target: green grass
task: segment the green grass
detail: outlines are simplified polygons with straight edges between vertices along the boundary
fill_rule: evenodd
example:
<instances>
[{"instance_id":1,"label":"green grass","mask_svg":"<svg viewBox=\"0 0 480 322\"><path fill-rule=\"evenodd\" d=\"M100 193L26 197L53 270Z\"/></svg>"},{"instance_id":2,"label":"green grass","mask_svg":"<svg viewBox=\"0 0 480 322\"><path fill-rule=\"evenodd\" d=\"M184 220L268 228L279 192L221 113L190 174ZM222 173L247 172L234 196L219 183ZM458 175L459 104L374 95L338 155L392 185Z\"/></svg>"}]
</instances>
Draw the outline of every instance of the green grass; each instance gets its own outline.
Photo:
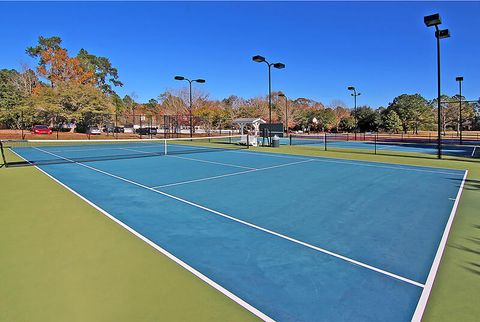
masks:
<instances>
[{"instance_id":1,"label":"green grass","mask_svg":"<svg viewBox=\"0 0 480 322\"><path fill-rule=\"evenodd\" d=\"M0 259L0 321L157 321L161 320L210 321L249 321L257 318L171 261L32 167L0 169ZM480 314L480 307L477 302L480 297L480 216L480 161L472 159L450 158L442 160L419 154L375 155L370 151L323 151L319 147L299 146L276 148L255 148L257 150L371 161L469 170L469 174L446 249L424 317L424 321L476 320Z\"/></svg>"}]
</instances>

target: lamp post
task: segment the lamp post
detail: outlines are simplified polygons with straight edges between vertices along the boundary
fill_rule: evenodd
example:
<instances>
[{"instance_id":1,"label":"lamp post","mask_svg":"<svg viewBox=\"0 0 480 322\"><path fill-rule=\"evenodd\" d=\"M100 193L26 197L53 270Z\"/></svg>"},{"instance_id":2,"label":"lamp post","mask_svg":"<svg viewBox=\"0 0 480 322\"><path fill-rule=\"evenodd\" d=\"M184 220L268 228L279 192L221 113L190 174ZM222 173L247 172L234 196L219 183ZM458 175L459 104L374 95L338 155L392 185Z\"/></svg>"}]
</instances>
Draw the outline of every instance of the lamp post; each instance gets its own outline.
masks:
<instances>
[{"instance_id":1,"label":"lamp post","mask_svg":"<svg viewBox=\"0 0 480 322\"><path fill-rule=\"evenodd\" d=\"M441 115L441 98L440 63L440 39L451 37L448 29L440 30L437 26L441 24L441 19L438 13L432 15L424 17L424 22L427 27L435 26L435 36L437 40L437 92L437 116L438 120L437 135L437 155L440 160L442 156L441 135L441 122L442 124Z\"/></svg>"},{"instance_id":2,"label":"lamp post","mask_svg":"<svg viewBox=\"0 0 480 322\"><path fill-rule=\"evenodd\" d=\"M460 141L460 145L462 145L462 129L463 125L462 114L462 87L463 77L459 76L460 77L456 77L456 81L459 82L459 127Z\"/></svg>"},{"instance_id":3,"label":"lamp post","mask_svg":"<svg viewBox=\"0 0 480 322\"><path fill-rule=\"evenodd\" d=\"M271 90L271 67L273 66L274 68L281 69L285 68L285 64L279 62L275 63L269 63L265 58L265 57L258 55L252 57L252 60L259 63L263 62L267 64L268 65L268 69L269 89L269 124L273 123L272 122L272 109Z\"/></svg>"},{"instance_id":4,"label":"lamp post","mask_svg":"<svg viewBox=\"0 0 480 322\"><path fill-rule=\"evenodd\" d=\"M285 99L285 132L288 137L288 100L287 96L283 93L279 93L278 96L280 97L284 97Z\"/></svg>"},{"instance_id":5,"label":"lamp post","mask_svg":"<svg viewBox=\"0 0 480 322\"><path fill-rule=\"evenodd\" d=\"M354 114L355 126L354 130L355 140L357 140L357 123L358 125L357 116L357 106L356 99L358 98L356 97L361 95L361 93L357 93L356 88L352 86L349 86L347 89L354 92L350 95L354 97Z\"/></svg>"},{"instance_id":6,"label":"lamp post","mask_svg":"<svg viewBox=\"0 0 480 322\"><path fill-rule=\"evenodd\" d=\"M182 76L175 76L174 79L177 80L181 81L184 80L189 82L189 102L190 104L189 109L189 113L190 133L190 137L193 137L193 129L192 110L192 83L194 82L201 83L205 83L205 80L203 79L197 79L191 80Z\"/></svg>"}]
</instances>

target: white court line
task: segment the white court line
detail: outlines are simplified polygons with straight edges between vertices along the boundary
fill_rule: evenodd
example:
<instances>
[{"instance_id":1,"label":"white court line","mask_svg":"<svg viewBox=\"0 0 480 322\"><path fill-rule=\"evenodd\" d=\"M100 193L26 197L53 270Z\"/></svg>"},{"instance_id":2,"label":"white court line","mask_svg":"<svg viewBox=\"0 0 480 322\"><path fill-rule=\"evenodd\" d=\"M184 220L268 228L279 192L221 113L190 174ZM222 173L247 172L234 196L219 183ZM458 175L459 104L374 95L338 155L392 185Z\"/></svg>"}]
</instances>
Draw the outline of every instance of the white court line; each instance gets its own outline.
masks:
<instances>
[{"instance_id":1,"label":"white court line","mask_svg":"<svg viewBox=\"0 0 480 322\"><path fill-rule=\"evenodd\" d=\"M316 156L304 156L305 158L309 157L314 159L315 161L320 162L330 163L345 164L361 166L401 170L422 172L444 174L461 176L463 174L459 173L422 169L423 168L438 169L440 170L444 168L439 168L424 166L416 166L412 165L411 167L394 166L382 165L375 162L369 161L360 161L356 162L348 161L342 161L339 159L333 160L333 159ZM250 152L242 150L233 150L231 151L225 151L228 152L245 153L249 154L264 155L273 157L284 158L301 159L301 156L295 157L290 157L281 155L277 155L272 152Z\"/></svg>"},{"instance_id":2,"label":"white court line","mask_svg":"<svg viewBox=\"0 0 480 322\"><path fill-rule=\"evenodd\" d=\"M308 162L314 161L313 159L310 159L306 160L295 162L284 164L267 167L238 172L227 174L214 176L198 179L185 181L174 183L156 186L150 187L155 189L180 185L198 182L216 179L226 177L244 174L247 173L267 170L282 167L298 164Z\"/></svg>"},{"instance_id":3,"label":"white court line","mask_svg":"<svg viewBox=\"0 0 480 322\"><path fill-rule=\"evenodd\" d=\"M158 251L209 285L229 298L261 319L269 322L274 320L239 297L226 289L186 263L163 248L113 216L109 213L74 190L42 169L37 166L34 167L68 190L86 202L107 217ZM28 162L29 161L14 152L18 156ZM48 152L38 148L35 148L41 151L48 153ZM82 166L83 164L77 162L73 162Z\"/></svg>"},{"instance_id":4,"label":"white court line","mask_svg":"<svg viewBox=\"0 0 480 322\"><path fill-rule=\"evenodd\" d=\"M464 185L466 179L468 174L468 170L465 170L464 175L453 206L448 220L445 228L431 268L426 281L425 285L413 316L411 321L420 322L424 313L432 287L445 249L448 238L454 219L463 189Z\"/></svg>"},{"instance_id":5,"label":"white court line","mask_svg":"<svg viewBox=\"0 0 480 322\"><path fill-rule=\"evenodd\" d=\"M248 167L237 165L226 163L217 162L211 161L192 158L178 156L176 155L165 155L164 153L156 152L149 152L138 150L127 148L122 148L120 149L130 151L149 154L152 154L160 156L165 156L178 158L187 160L200 162L213 164L226 166L239 168L251 170L257 170L256 168Z\"/></svg>"},{"instance_id":6,"label":"white court line","mask_svg":"<svg viewBox=\"0 0 480 322\"><path fill-rule=\"evenodd\" d=\"M179 156L177 155L167 155L167 157L171 157L188 160L193 161L201 162L219 165L228 166L233 167L246 169L251 170L257 170L259 169L255 168L243 166L233 164L218 162L205 160L193 158Z\"/></svg>"},{"instance_id":7,"label":"white court line","mask_svg":"<svg viewBox=\"0 0 480 322\"><path fill-rule=\"evenodd\" d=\"M56 155L47 151L42 151L44 152L77 164L95 171L120 180L151 191L181 202L234 221L250 227L267 233L320 252L324 253L331 256L376 272L399 280L422 288L425 285L407 278L381 269L361 262L353 259L327 250L307 243L254 224L220 212L195 203L159 190L154 189L137 182L121 177L85 164L78 162ZM42 150L38 148L37 149Z\"/></svg>"},{"instance_id":8,"label":"white court line","mask_svg":"<svg viewBox=\"0 0 480 322\"><path fill-rule=\"evenodd\" d=\"M477 146L475 146L472 152L471 156L474 157L475 155L475 153Z\"/></svg>"}]
</instances>

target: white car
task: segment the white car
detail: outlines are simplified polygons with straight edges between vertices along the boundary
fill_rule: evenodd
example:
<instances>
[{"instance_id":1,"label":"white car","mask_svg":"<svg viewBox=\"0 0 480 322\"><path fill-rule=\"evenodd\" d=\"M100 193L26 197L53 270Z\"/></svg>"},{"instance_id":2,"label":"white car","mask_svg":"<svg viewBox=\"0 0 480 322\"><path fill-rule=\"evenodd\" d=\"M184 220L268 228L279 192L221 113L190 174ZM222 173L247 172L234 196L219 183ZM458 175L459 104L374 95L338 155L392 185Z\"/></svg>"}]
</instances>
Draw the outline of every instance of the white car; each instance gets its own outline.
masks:
<instances>
[{"instance_id":1,"label":"white car","mask_svg":"<svg viewBox=\"0 0 480 322\"><path fill-rule=\"evenodd\" d=\"M101 134L101 130L97 127L91 127L89 128L88 129L88 134L99 135Z\"/></svg>"}]
</instances>

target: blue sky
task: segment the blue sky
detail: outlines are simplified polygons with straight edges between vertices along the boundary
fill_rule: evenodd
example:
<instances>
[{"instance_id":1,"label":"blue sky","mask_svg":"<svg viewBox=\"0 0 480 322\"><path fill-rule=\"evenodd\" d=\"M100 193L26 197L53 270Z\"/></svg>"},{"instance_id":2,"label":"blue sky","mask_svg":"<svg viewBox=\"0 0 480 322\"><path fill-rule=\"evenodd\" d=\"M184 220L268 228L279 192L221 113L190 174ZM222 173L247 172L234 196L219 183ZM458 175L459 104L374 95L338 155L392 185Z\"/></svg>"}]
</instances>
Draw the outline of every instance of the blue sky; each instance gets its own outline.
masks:
<instances>
[{"instance_id":1,"label":"blue sky","mask_svg":"<svg viewBox=\"0 0 480 322\"><path fill-rule=\"evenodd\" d=\"M0 68L19 68L21 61L34 66L35 62L25 54L25 48L36 44L38 36L59 35L72 56L82 47L94 54L110 58L125 85L117 90L121 96L134 92L142 102L156 97L167 88L178 88L185 85L172 79L174 75L206 79L208 83L200 85L212 98L221 99L232 94L246 98L267 94L267 65L252 62L251 57L259 53L271 61L279 61L286 64L285 70L272 70L273 90L283 90L289 98L308 97L328 104L334 100L341 100L350 106L353 101L345 87L353 84L362 94L357 102L361 105L386 106L396 96L403 93L420 93L428 98L436 97L436 53L434 30L423 25L423 16L439 12L443 20L442 27L450 29L453 38L442 40L442 93L455 95L459 89L454 77L461 75L465 77L463 93L469 99L477 99L480 95L480 25L477 21L480 11L480 2L140 2L0 2Z\"/></svg>"}]
</instances>

